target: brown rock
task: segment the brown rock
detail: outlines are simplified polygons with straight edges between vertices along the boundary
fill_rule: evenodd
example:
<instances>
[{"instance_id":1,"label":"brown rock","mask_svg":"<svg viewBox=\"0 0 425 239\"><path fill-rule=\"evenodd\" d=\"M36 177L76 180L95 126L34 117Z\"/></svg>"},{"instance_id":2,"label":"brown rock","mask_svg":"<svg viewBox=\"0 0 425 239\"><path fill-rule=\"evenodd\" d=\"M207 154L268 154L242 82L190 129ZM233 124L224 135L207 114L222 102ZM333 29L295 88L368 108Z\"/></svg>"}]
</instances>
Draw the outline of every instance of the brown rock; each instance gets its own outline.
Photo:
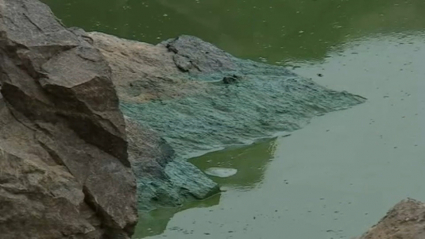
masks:
<instances>
[{"instance_id":1,"label":"brown rock","mask_svg":"<svg viewBox=\"0 0 425 239\"><path fill-rule=\"evenodd\" d=\"M85 37L92 39L94 46L100 50L109 64L112 70L112 76L113 82L117 88L118 94L121 101L129 103L143 103L154 100L163 100L179 98L183 98L203 91L207 87L204 82L190 81L187 78L176 65L174 61L175 54L162 45L153 45L146 43L122 39L114 36L96 32L91 32Z\"/></svg>"},{"instance_id":2,"label":"brown rock","mask_svg":"<svg viewBox=\"0 0 425 239\"><path fill-rule=\"evenodd\" d=\"M376 225L371 228L368 232L363 235L360 239L425 239L425 204L418 201L412 199L408 199L401 202L397 204L394 208L390 210L384 218Z\"/></svg>"},{"instance_id":3,"label":"brown rock","mask_svg":"<svg viewBox=\"0 0 425 239\"><path fill-rule=\"evenodd\" d=\"M57 22L48 7L38 1L30 0L0 0L0 78L1 88L0 111L0 224L1 238L129 238L137 220L135 179L131 169L127 154L127 144L124 120L118 108L118 99L111 80L110 69L100 52L80 37L65 28Z\"/></svg>"}]
</instances>

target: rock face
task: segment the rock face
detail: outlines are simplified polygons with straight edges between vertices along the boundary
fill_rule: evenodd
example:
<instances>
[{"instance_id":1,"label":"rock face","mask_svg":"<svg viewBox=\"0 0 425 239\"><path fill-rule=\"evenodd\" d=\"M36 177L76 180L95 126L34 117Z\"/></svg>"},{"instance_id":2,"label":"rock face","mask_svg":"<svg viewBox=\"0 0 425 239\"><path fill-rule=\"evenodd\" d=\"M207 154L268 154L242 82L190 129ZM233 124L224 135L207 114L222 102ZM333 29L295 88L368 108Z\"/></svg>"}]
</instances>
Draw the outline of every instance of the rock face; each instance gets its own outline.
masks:
<instances>
[{"instance_id":1,"label":"rock face","mask_svg":"<svg viewBox=\"0 0 425 239\"><path fill-rule=\"evenodd\" d=\"M425 204L418 201L412 199L408 199L401 202L397 204L394 208L390 210L387 214L378 224L371 228L368 232L363 235L360 239L421 239L425 238Z\"/></svg>"},{"instance_id":2,"label":"rock face","mask_svg":"<svg viewBox=\"0 0 425 239\"><path fill-rule=\"evenodd\" d=\"M228 146L246 144L263 137L269 137L279 132L297 130L306 125L312 118L332 111L345 109L365 101L362 97L343 92L334 91L321 86L308 79L299 76L282 67L270 65L239 59L195 37L183 36L155 45L126 40L100 33L89 33L85 38L101 51L112 69L112 79L117 89L123 113L135 124L146 132L135 135L129 131L131 142L144 142L150 149L143 152L151 152L158 156L142 157L143 153L137 156L130 150L130 157L137 177L139 200L144 207L177 205L189 198L202 198L217 191L217 186L202 173L184 160L191 157ZM137 143L134 148L140 147L141 143Z\"/></svg>"},{"instance_id":3,"label":"rock face","mask_svg":"<svg viewBox=\"0 0 425 239\"><path fill-rule=\"evenodd\" d=\"M46 5L34 0L0 0L0 81L1 85L0 106L0 234L2 239L27 238L55 239L60 238L129 238L137 220L135 179L127 156L127 144L124 119L119 110L118 98L111 80L110 68L99 51L73 32L66 29L58 23Z\"/></svg>"}]
</instances>

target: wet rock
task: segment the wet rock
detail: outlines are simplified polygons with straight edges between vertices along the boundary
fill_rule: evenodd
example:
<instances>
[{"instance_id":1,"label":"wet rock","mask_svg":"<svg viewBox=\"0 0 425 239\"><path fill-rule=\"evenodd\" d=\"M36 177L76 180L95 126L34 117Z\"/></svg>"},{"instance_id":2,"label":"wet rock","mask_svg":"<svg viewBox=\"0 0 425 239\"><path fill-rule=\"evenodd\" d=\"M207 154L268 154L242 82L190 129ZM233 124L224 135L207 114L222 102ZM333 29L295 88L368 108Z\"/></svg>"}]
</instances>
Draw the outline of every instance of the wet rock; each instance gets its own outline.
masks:
<instances>
[{"instance_id":1,"label":"wet rock","mask_svg":"<svg viewBox=\"0 0 425 239\"><path fill-rule=\"evenodd\" d=\"M241 80L241 77L240 77L236 75L231 75L233 76L227 76L223 78L223 83L226 84L232 84L236 83Z\"/></svg>"},{"instance_id":2,"label":"wet rock","mask_svg":"<svg viewBox=\"0 0 425 239\"><path fill-rule=\"evenodd\" d=\"M421 202L412 199L408 199L399 203L387 213L387 215L376 225L371 228L368 232L363 235L360 239L420 239L425 238L425 204Z\"/></svg>"},{"instance_id":3,"label":"wet rock","mask_svg":"<svg viewBox=\"0 0 425 239\"><path fill-rule=\"evenodd\" d=\"M205 176L200 170L193 165L183 160L177 159L173 148L162 138L154 131L142 127L137 123L126 117L129 146L129 158L132 163L133 169L136 175L139 195L138 200L139 209L146 210L151 210L157 207L166 207L182 205L185 201L193 199L202 199L220 191L218 185Z\"/></svg>"},{"instance_id":4,"label":"wet rock","mask_svg":"<svg viewBox=\"0 0 425 239\"><path fill-rule=\"evenodd\" d=\"M89 33L88 37L93 40L94 46L100 50L107 60L112 70L112 79L117 89L123 113L141 128L155 132L155 137L140 136L140 141L147 140L153 148L157 147L155 142L164 142L174 151L173 155L162 161L159 151L157 157L130 157L133 165L149 165L149 167L135 167L138 176L139 200L153 202L158 201L162 204L176 205L190 198L199 198L217 191L216 185L184 159L186 159L228 146L246 144L258 138L268 137L280 131L291 131L299 129L306 125L312 118L332 111L346 109L366 101L362 97L343 92L334 91L321 86L311 80L297 75L285 68L236 58L211 44L190 36L183 36L155 45L122 39L101 33ZM150 208L148 204L142 206Z\"/></svg>"},{"instance_id":5,"label":"wet rock","mask_svg":"<svg viewBox=\"0 0 425 239\"><path fill-rule=\"evenodd\" d=\"M208 168L205 172L207 175L224 178L233 176L234 175L237 173L237 169L230 168L226 168L212 167L213 168Z\"/></svg>"},{"instance_id":6,"label":"wet rock","mask_svg":"<svg viewBox=\"0 0 425 239\"><path fill-rule=\"evenodd\" d=\"M0 237L5 239L20 238L129 238L137 221L135 177L130 167L127 151L127 144L124 119L119 109L118 98L111 80L111 72L108 64L100 53L86 41L58 23L47 6L35 0L0 0L0 160Z\"/></svg>"}]
</instances>

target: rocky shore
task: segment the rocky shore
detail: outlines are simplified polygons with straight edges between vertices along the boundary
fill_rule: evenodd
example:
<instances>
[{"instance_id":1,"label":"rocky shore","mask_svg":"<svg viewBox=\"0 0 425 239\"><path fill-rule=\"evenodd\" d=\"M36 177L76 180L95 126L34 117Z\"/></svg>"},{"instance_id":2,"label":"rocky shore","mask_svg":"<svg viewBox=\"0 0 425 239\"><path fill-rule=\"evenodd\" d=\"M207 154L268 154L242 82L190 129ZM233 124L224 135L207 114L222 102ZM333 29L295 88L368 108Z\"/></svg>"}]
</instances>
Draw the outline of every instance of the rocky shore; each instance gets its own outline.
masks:
<instances>
[{"instance_id":1,"label":"rocky shore","mask_svg":"<svg viewBox=\"0 0 425 239\"><path fill-rule=\"evenodd\" d=\"M346 109L366 101L362 97L325 88L284 68L236 58L212 45L194 37L183 36L154 45L122 39L101 33L88 33L76 28L67 29L57 21L47 6L35 0L0 0L0 170L0 238L130 238L137 222L137 210L148 210L163 206L178 206L189 200L205 198L219 191L219 186L185 159L230 146L247 144L259 139L302 128L314 117L333 111ZM423 214L423 204L410 200L400 204L382 221L362 238L364 239L387 238L423 238L410 236L414 231L419 236ZM389 231L396 224L407 225L408 233Z\"/></svg>"}]
</instances>

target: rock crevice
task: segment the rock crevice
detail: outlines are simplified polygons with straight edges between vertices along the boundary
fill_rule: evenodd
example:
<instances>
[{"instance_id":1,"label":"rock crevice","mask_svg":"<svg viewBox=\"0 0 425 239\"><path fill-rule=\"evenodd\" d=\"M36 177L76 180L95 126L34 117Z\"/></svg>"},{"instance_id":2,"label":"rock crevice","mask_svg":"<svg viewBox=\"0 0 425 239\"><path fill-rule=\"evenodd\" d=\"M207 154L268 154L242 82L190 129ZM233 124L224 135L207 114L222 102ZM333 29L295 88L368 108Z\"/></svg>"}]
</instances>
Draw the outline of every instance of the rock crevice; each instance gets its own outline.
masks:
<instances>
[{"instance_id":1,"label":"rock crevice","mask_svg":"<svg viewBox=\"0 0 425 239\"><path fill-rule=\"evenodd\" d=\"M128 239L137 220L135 179L128 160L126 135L124 119L119 109L118 98L111 80L111 72L108 64L98 50L81 38L58 23L48 7L38 1L28 0L0 0L0 81L1 85L0 112L0 206L0 229L2 238L102 238L108 235L116 235Z\"/></svg>"}]
</instances>

